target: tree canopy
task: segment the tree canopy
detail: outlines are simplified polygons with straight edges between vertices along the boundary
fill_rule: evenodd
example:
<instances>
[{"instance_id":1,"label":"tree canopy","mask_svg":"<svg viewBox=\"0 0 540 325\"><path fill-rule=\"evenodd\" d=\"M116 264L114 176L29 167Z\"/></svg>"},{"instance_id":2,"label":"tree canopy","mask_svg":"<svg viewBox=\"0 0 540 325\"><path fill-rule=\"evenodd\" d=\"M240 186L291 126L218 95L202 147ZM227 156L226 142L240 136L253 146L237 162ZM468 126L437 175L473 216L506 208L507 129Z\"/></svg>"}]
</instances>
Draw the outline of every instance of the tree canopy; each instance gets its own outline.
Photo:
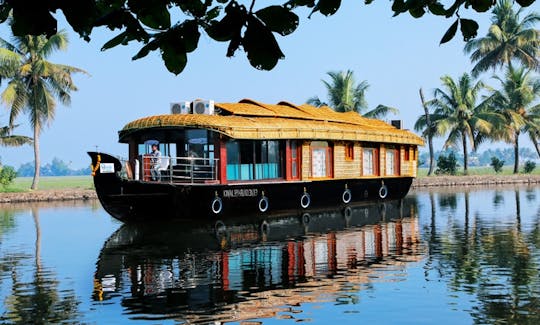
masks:
<instances>
[{"instance_id":1,"label":"tree canopy","mask_svg":"<svg viewBox=\"0 0 540 325\"><path fill-rule=\"evenodd\" d=\"M227 56L233 56L240 47L244 50L251 65L260 70L271 70L284 55L274 35L286 36L295 31L299 23L297 12L307 9L311 12L308 17L318 13L327 16L335 14L341 6L341 0L296 0L266 1L260 6L255 1L227 0L80 0L76 1L62 0L0 0L0 23L5 23L11 14L13 22L11 26L13 34L17 36L32 35L44 35L51 36L57 33L57 22L55 15L61 11L75 32L88 41L94 28L105 27L113 31L119 29L119 33L103 45L103 50L137 41L143 45L133 59L143 58L151 52L159 50L166 67L171 73L180 74L187 64L187 54L197 49L200 36L202 31L216 41L228 43ZM477 36L478 24L474 20L462 17L466 8L479 12L488 12L495 4L495 0L452 0L443 4L441 0L392 0L391 10L395 16L408 12L413 18L419 18L427 13L454 20L450 27L441 40L441 44L449 41L457 34L458 26L465 41ZM529 6L537 0L515 0L523 7ZM365 0L366 5L371 3L375 0Z\"/></svg>"}]
</instances>

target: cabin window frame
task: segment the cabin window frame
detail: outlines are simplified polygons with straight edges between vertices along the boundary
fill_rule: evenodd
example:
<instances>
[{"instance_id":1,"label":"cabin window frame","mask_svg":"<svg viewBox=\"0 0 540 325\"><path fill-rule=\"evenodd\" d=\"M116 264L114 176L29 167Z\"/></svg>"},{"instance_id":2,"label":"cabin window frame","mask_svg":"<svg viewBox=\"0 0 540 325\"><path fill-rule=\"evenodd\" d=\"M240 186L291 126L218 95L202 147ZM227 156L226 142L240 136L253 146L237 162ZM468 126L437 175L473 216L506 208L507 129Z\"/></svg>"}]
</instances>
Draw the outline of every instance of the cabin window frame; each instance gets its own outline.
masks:
<instances>
[{"instance_id":1,"label":"cabin window frame","mask_svg":"<svg viewBox=\"0 0 540 325\"><path fill-rule=\"evenodd\" d=\"M354 153L354 143L352 142L346 142L344 145L345 157L345 161L354 161L355 156Z\"/></svg>"},{"instance_id":2,"label":"cabin window frame","mask_svg":"<svg viewBox=\"0 0 540 325\"><path fill-rule=\"evenodd\" d=\"M374 146L363 146L362 149L362 176L379 176L379 148ZM370 163L371 167L367 170L366 169L366 155L367 151L371 153L371 159ZM366 172L366 171L370 171L372 172L370 173Z\"/></svg>"},{"instance_id":3,"label":"cabin window frame","mask_svg":"<svg viewBox=\"0 0 540 325\"><path fill-rule=\"evenodd\" d=\"M283 179L284 175L283 160L283 142L279 140L231 140L226 143L226 151L227 161L225 161L227 173L227 181L235 182L269 180L276 180ZM277 145L277 151L272 153L270 150L270 142L275 142ZM275 164L276 170L274 171L270 170L271 166L268 164ZM270 161L270 156L274 156L276 161ZM233 169L231 165L236 165L236 170ZM275 177L268 176L275 173ZM236 148L231 147L236 144ZM262 148L266 148L264 152Z\"/></svg>"},{"instance_id":4,"label":"cabin window frame","mask_svg":"<svg viewBox=\"0 0 540 325\"><path fill-rule=\"evenodd\" d=\"M397 148L393 146L387 146L385 152L385 176L399 176L400 174L400 156L398 148ZM393 161L389 161L389 156L393 157Z\"/></svg>"},{"instance_id":5,"label":"cabin window frame","mask_svg":"<svg viewBox=\"0 0 540 325\"><path fill-rule=\"evenodd\" d=\"M333 178L333 166L334 162L333 155L333 148L332 144L327 141L313 141L310 145L310 156L311 160L310 165L311 166L310 170L312 178L318 178L322 179L329 178ZM314 152L324 152L324 163L325 169L324 167L325 175L323 176L317 175L316 177L314 174L314 166L317 166L314 163L314 156L315 158Z\"/></svg>"}]
</instances>

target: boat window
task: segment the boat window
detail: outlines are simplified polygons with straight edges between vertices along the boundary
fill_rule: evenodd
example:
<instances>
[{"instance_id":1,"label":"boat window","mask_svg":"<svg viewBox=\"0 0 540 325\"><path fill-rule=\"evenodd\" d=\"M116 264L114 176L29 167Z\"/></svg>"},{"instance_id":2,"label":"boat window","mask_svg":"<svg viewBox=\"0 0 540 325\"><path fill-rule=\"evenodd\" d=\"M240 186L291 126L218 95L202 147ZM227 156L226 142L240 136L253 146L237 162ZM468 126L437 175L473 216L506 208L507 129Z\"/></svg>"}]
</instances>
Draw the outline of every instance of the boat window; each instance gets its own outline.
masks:
<instances>
[{"instance_id":1,"label":"boat window","mask_svg":"<svg viewBox=\"0 0 540 325\"><path fill-rule=\"evenodd\" d=\"M363 175L365 176L369 176L376 175L376 149L374 148L364 148L363 151Z\"/></svg>"},{"instance_id":2,"label":"boat window","mask_svg":"<svg viewBox=\"0 0 540 325\"><path fill-rule=\"evenodd\" d=\"M386 152L386 166L385 171L386 175L396 175L396 170L397 172L396 165L397 164L396 159L397 159L396 150L392 149L387 149Z\"/></svg>"},{"instance_id":3,"label":"boat window","mask_svg":"<svg viewBox=\"0 0 540 325\"><path fill-rule=\"evenodd\" d=\"M328 142L322 141L314 141L311 143L312 177L332 177L332 156L330 148Z\"/></svg>"},{"instance_id":4,"label":"boat window","mask_svg":"<svg viewBox=\"0 0 540 325\"><path fill-rule=\"evenodd\" d=\"M281 146L279 141L230 141L226 144L227 154L227 180L243 180L266 179L270 179L282 177L281 158Z\"/></svg>"},{"instance_id":5,"label":"boat window","mask_svg":"<svg viewBox=\"0 0 540 325\"><path fill-rule=\"evenodd\" d=\"M405 146L404 149L404 159L405 161L409 161L410 159L410 148L409 146Z\"/></svg>"},{"instance_id":6,"label":"boat window","mask_svg":"<svg viewBox=\"0 0 540 325\"><path fill-rule=\"evenodd\" d=\"M345 144L345 160L351 161L354 160L354 145L352 142L348 142L346 143Z\"/></svg>"}]
</instances>

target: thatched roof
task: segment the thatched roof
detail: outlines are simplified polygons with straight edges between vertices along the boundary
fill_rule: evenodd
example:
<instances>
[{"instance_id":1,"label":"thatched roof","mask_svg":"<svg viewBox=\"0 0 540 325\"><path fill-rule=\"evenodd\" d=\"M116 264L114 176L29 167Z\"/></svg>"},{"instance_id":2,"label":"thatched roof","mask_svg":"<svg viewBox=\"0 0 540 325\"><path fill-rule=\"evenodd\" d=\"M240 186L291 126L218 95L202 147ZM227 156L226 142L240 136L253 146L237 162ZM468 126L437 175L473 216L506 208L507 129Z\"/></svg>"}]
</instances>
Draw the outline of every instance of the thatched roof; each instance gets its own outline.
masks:
<instances>
[{"instance_id":1,"label":"thatched roof","mask_svg":"<svg viewBox=\"0 0 540 325\"><path fill-rule=\"evenodd\" d=\"M126 142L128 137L135 132L158 128L201 128L215 131L235 139L299 139L362 141L423 145L423 140L415 134L405 130L400 130L380 120L366 118L354 112L338 113L327 107L319 108L308 105L296 106L286 102L281 102L276 105L259 103L248 99L235 103L215 103L216 114L212 115L186 114L173 114L152 116L139 119L129 123L119 132L120 142Z\"/></svg>"}]
</instances>

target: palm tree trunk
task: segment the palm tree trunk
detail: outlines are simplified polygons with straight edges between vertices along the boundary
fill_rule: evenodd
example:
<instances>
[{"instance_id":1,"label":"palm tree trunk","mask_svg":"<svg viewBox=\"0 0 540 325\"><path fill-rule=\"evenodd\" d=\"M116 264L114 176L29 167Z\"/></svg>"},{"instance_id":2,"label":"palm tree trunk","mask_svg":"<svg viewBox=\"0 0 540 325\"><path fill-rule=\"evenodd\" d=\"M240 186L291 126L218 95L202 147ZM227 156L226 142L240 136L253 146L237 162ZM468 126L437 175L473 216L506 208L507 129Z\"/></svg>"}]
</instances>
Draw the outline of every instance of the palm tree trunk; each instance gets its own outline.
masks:
<instances>
[{"instance_id":1,"label":"palm tree trunk","mask_svg":"<svg viewBox=\"0 0 540 325\"><path fill-rule=\"evenodd\" d=\"M514 168L513 173L516 174L519 172L519 138L520 132L518 131L515 132L514 152L514 157L515 159L514 164Z\"/></svg>"},{"instance_id":2,"label":"palm tree trunk","mask_svg":"<svg viewBox=\"0 0 540 325\"><path fill-rule=\"evenodd\" d=\"M32 190L36 190L38 187L40 172L40 165L39 144L39 133L40 131L38 125L34 125L34 152L35 170L33 179L31 187Z\"/></svg>"},{"instance_id":3,"label":"palm tree trunk","mask_svg":"<svg viewBox=\"0 0 540 325\"><path fill-rule=\"evenodd\" d=\"M428 176L432 175L434 167L434 153L433 142L432 140L433 136L431 131L432 129L431 120L428 108L425 102L424 96L422 88L420 88L419 92L426 119L426 127L428 128L427 137L429 152L429 169L427 174Z\"/></svg>"},{"instance_id":4,"label":"palm tree trunk","mask_svg":"<svg viewBox=\"0 0 540 325\"><path fill-rule=\"evenodd\" d=\"M464 159L463 157L464 173L466 175L468 175L468 157L466 135L464 131L462 131L462 141L463 151Z\"/></svg>"},{"instance_id":5,"label":"palm tree trunk","mask_svg":"<svg viewBox=\"0 0 540 325\"><path fill-rule=\"evenodd\" d=\"M534 145L536 151L540 159L540 149L537 137L535 136L537 135L533 135L532 134L531 139Z\"/></svg>"}]
</instances>

